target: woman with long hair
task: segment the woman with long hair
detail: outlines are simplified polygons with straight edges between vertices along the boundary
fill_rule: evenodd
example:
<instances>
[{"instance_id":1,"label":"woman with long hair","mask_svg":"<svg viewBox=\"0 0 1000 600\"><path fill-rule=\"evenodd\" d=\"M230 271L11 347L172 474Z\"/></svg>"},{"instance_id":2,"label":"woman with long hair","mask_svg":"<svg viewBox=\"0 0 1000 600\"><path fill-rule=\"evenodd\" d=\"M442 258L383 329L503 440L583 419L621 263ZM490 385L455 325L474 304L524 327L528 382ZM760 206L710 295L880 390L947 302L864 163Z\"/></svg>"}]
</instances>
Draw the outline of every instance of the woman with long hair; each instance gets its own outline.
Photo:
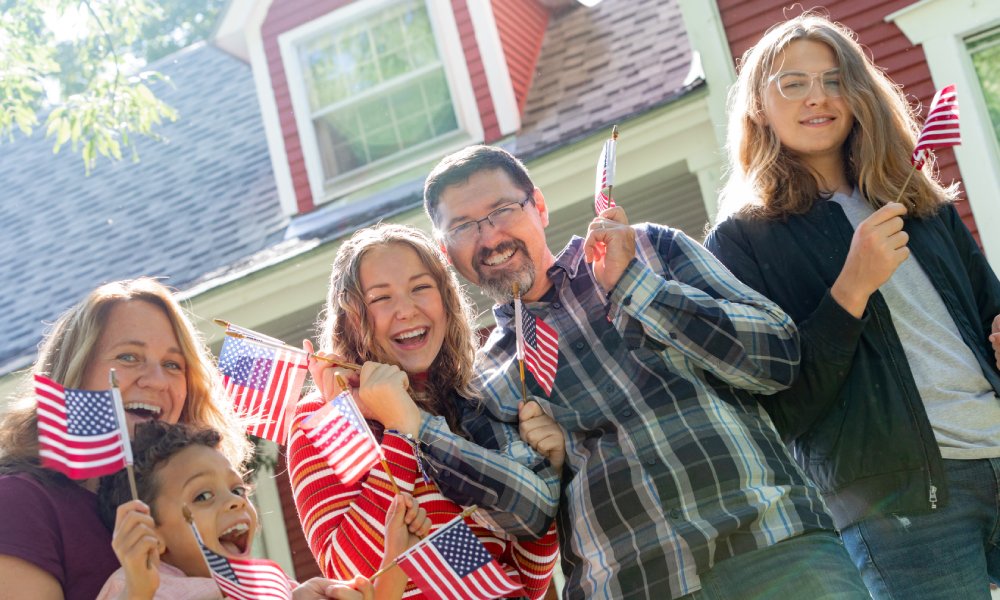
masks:
<instances>
[{"instance_id":1,"label":"woman with long hair","mask_svg":"<svg viewBox=\"0 0 1000 600\"><path fill-rule=\"evenodd\" d=\"M214 428L223 433L220 448L236 465L248 458L249 444L228 409L220 406L212 399L219 397L218 378L206 346L169 290L153 279L141 278L104 284L57 319L41 345L32 373L44 375L70 389L107 390L109 368L116 369L130 433L137 422L152 420L190 423ZM119 566L111 545L111 534L100 521L96 500L97 479L76 482L40 466L35 398L32 385L26 381L25 390L0 421L0 545L0 597L41 599L94 598L109 575Z\"/></svg>"},{"instance_id":2,"label":"woman with long hair","mask_svg":"<svg viewBox=\"0 0 1000 600\"><path fill-rule=\"evenodd\" d=\"M728 141L729 177L723 192L720 218L705 243L739 278L780 305L800 326L802 350L801 374L789 390L760 399L803 468L823 493L850 554L875 598L989 598L988 579L1000 576L995 523L999 513L996 473L1000 472L1000 378L994 322L1000 312L1000 283L955 209L957 186L942 186L929 166L914 174L909 160L918 132L917 121L901 90L870 60L849 29L810 12L772 27L743 57L738 81L730 93Z\"/></svg>"},{"instance_id":3,"label":"woman with long hair","mask_svg":"<svg viewBox=\"0 0 1000 600\"><path fill-rule=\"evenodd\" d=\"M476 503L483 509L509 514L524 523L535 519L532 502L517 502L527 493L542 495L552 518L558 498L558 480L548 463L560 470L565 452L561 430L532 403L522 409L521 435L550 460L538 460L528 468L500 453L529 455L525 448L499 447L497 439L478 439L473 431L467 440L461 433L462 415L476 410L476 393L472 384L475 344L470 305L431 238L409 226L383 224L359 231L339 249L333 264L327 303L320 327L321 355L364 365L358 374L314 360L309 364L317 389L297 406L288 448L289 473L300 519L313 552L327 577L371 576L383 559L384 522L395 487L412 494L437 528L461 513L464 504ZM301 430L304 420L342 390L337 379L355 389L359 406L373 427L387 463L375 466L355 485L343 485ZM554 526L539 540L520 541L494 524L471 516L465 522L530 598L542 598L548 587L558 552ZM445 498L434 479L453 475L446 472L433 472L421 457L437 448L460 446L464 453L520 475L526 489L494 490L483 488L463 498ZM407 598L427 598L396 568L384 575L399 581L398 592Z\"/></svg>"}]
</instances>

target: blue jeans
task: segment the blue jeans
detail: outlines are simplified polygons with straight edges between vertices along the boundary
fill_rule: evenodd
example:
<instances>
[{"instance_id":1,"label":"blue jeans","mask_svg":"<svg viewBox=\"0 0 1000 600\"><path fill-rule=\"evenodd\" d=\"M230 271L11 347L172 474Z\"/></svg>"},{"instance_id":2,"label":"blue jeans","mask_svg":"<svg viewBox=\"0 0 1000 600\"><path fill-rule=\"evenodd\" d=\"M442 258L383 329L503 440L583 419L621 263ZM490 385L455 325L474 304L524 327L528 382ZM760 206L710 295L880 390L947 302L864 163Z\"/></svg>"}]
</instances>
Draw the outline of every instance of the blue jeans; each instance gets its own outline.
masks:
<instances>
[{"instance_id":1,"label":"blue jeans","mask_svg":"<svg viewBox=\"0 0 1000 600\"><path fill-rule=\"evenodd\" d=\"M1000 459L944 460L950 499L948 505L930 513L911 515L900 514L870 517L842 531L844 542L874 599L964 600L990 599L989 580L997 581L1000 574L1000 553L997 546L1000 533L1000 512L998 508L998 482L1000 478Z\"/></svg>"},{"instance_id":2,"label":"blue jeans","mask_svg":"<svg viewBox=\"0 0 1000 600\"><path fill-rule=\"evenodd\" d=\"M869 600L870 596L837 535L832 532L813 532L782 541L772 546L730 558L715 564L711 570L701 575L702 589L685 596L680 600Z\"/></svg>"}]
</instances>

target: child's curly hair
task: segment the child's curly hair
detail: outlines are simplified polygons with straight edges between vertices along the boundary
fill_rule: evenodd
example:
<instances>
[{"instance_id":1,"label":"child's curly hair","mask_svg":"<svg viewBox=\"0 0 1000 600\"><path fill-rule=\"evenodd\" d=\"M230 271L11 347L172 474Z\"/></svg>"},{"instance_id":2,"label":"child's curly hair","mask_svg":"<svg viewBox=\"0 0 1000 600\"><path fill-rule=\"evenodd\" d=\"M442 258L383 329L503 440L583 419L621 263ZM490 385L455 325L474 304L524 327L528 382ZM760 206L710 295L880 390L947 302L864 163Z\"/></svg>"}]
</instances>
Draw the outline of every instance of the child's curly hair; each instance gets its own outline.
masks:
<instances>
[{"instance_id":1,"label":"child's curly hair","mask_svg":"<svg viewBox=\"0 0 1000 600\"><path fill-rule=\"evenodd\" d=\"M159 493L159 483L155 475L156 468L187 447L200 445L216 449L220 447L222 436L217 430L183 423L173 424L158 421L136 424L132 442L134 461L134 472L139 499L150 506L155 521L156 515L153 502ZM113 532L118 506L133 499L126 470L121 470L114 474L101 478L98 494L98 508L103 523Z\"/></svg>"}]
</instances>

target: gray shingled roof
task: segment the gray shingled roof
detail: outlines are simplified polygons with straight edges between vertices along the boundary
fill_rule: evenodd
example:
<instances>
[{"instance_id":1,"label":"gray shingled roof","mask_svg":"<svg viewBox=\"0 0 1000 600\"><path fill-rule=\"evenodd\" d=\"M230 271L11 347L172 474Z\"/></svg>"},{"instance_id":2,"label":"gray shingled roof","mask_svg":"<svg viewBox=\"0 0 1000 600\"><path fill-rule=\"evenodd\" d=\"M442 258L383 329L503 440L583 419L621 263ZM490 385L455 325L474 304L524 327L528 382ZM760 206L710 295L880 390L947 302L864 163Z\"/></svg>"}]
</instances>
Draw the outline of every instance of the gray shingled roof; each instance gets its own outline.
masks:
<instances>
[{"instance_id":1,"label":"gray shingled roof","mask_svg":"<svg viewBox=\"0 0 1000 600\"><path fill-rule=\"evenodd\" d=\"M288 220L281 213L249 65L209 45L198 45L178 53L153 66L171 78L174 87L159 86L155 92L178 111L180 118L157 129L168 142L140 141L138 163L100 161L90 176L86 178L80 158L65 150L53 156L51 139L45 139L43 126L32 137L0 142L0 281L0 375L23 365L32 357L46 325L101 282L142 275L163 276L166 284L182 288L209 272L223 268L281 240Z\"/></svg>"},{"instance_id":2,"label":"gray shingled roof","mask_svg":"<svg viewBox=\"0 0 1000 600\"><path fill-rule=\"evenodd\" d=\"M368 202L348 209L331 204L290 221L281 213L249 65L211 46L200 45L174 55L153 67L171 77L174 87L157 89L158 95L178 110L181 119L158 128L169 143L139 142L140 163L101 161L91 176L85 178L80 158L67 152L52 156L52 142L39 130L30 138L0 143L0 332L0 375L25 365L32 357L47 323L101 282L141 275L163 276L166 283L180 289L245 272L266 257L269 263L341 235L361 225L420 203L420 181L406 182ZM691 65L691 52L676 0L606 0L594 8L573 7L551 16L521 126L511 150L529 160L682 96L702 81L685 84Z\"/></svg>"},{"instance_id":3,"label":"gray shingled roof","mask_svg":"<svg viewBox=\"0 0 1000 600\"><path fill-rule=\"evenodd\" d=\"M701 79L685 84L692 63L692 53L677 0L606 0L590 9L579 5L551 17L522 119L522 128L517 136L516 153L523 159L533 158L604 129L610 131L610 125L672 101L702 83Z\"/></svg>"}]
</instances>

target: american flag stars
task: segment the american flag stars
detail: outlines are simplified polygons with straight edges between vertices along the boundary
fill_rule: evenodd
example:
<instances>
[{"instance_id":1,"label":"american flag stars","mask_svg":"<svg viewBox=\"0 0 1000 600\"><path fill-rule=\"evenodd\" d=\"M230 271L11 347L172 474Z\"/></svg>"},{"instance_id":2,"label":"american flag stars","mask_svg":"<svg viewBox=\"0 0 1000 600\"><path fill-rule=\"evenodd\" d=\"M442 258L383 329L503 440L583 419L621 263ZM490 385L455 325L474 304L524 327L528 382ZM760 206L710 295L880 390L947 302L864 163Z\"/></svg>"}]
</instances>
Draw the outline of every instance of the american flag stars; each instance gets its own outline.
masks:
<instances>
[{"instance_id":1,"label":"american flag stars","mask_svg":"<svg viewBox=\"0 0 1000 600\"><path fill-rule=\"evenodd\" d=\"M115 432L118 426L113 406L108 400L108 392L70 389L65 389L65 399L67 407L67 429L69 434L74 435L89 436L100 435Z\"/></svg>"}]
</instances>

